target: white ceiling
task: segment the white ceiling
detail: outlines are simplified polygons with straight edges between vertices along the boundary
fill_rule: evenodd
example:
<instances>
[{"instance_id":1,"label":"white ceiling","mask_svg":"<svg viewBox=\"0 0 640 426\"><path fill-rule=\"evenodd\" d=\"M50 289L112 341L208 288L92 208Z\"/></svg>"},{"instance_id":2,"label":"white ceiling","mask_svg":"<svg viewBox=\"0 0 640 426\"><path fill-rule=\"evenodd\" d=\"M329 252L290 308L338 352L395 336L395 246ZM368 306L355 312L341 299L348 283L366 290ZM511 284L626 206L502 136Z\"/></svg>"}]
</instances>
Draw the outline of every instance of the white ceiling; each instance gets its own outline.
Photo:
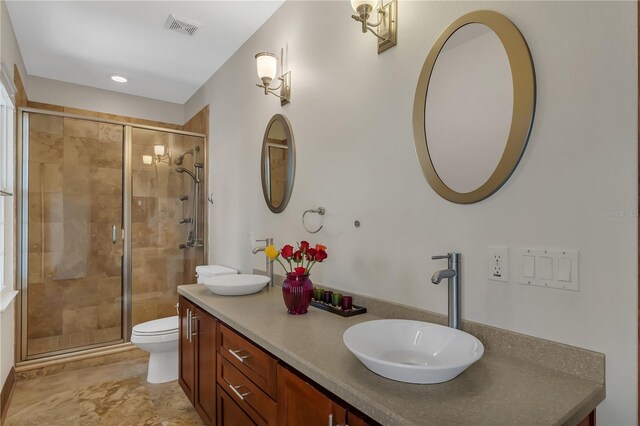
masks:
<instances>
[{"instance_id":1,"label":"white ceiling","mask_svg":"<svg viewBox=\"0 0 640 426\"><path fill-rule=\"evenodd\" d=\"M7 5L27 71L32 75L182 104L279 8L283 1L14 1L8 0ZM193 37L165 29L164 25L170 13L198 22L202 24ZM118 84L109 79L110 74L124 75L130 80L127 84Z\"/></svg>"}]
</instances>

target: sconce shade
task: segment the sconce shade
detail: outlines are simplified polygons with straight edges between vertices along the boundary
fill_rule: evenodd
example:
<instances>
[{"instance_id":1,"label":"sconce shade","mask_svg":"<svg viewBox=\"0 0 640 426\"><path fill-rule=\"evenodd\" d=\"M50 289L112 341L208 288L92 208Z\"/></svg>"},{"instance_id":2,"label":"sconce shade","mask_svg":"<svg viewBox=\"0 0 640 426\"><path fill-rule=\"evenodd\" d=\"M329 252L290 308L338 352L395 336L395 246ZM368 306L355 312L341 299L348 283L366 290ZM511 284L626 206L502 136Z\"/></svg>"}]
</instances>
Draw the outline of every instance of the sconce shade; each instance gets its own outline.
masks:
<instances>
[{"instance_id":1,"label":"sconce shade","mask_svg":"<svg viewBox=\"0 0 640 426\"><path fill-rule=\"evenodd\" d=\"M276 76L277 59L275 54L267 52L262 52L255 55L257 67L257 71L259 78L263 79L266 78L272 81Z\"/></svg>"},{"instance_id":2,"label":"sconce shade","mask_svg":"<svg viewBox=\"0 0 640 426\"><path fill-rule=\"evenodd\" d=\"M375 10L377 6L378 0L351 0L351 4L353 9L356 13L359 13L358 8L363 5L367 5L371 7L371 10Z\"/></svg>"},{"instance_id":3,"label":"sconce shade","mask_svg":"<svg viewBox=\"0 0 640 426\"><path fill-rule=\"evenodd\" d=\"M160 156L164 155L165 149L164 145L154 145L154 151L155 155Z\"/></svg>"},{"instance_id":4,"label":"sconce shade","mask_svg":"<svg viewBox=\"0 0 640 426\"><path fill-rule=\"evenodd\" d=\"M153 160L153 157L149 155L143 155L142 158L143 164L149 165L152 164Z\"/></svg>"}]
</instances>

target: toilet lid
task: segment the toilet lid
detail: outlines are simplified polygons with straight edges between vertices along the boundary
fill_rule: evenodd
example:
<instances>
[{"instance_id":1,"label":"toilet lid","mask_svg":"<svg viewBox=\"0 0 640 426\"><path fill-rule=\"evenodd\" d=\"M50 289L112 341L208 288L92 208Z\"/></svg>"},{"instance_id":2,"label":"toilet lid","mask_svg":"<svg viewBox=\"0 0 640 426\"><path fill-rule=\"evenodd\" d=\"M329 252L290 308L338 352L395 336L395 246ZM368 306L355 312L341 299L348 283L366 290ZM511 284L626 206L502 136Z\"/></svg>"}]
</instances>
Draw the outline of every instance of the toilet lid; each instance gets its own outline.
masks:
<instances>
[{"instance_id":1,"label":"toilet lid","mask_svg":"<svg viewBox=\"0 0 640 426\"><path fill-rule=\"evenodd\" d=\"M139 324L133 327L132 332L139 335L166 334L172 333L178 331L179 321L178 316L173 316L171 317L163 318L150 321Z\"/></svg>"}]
</instances>

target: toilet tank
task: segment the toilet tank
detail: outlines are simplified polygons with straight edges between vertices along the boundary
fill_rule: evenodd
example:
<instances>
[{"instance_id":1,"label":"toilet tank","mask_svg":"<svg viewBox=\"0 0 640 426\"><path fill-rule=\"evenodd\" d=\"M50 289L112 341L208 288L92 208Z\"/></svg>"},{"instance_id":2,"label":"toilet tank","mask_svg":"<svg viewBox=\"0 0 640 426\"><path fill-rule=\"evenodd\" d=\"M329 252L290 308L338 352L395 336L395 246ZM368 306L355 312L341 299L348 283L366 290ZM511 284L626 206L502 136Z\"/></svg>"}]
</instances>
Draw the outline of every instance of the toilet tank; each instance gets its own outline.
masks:
<instances>
[{"instance_id":1,"label":"toilet tank","mask_svg":"<svg viewBox=\"0 0 640 426\"><path fill-rule=\"evenodd\" d=\"M219 265L201 265L196 267L196 271L197 283L203 283L206 278L222 275L229 275L238 274L239 271L235 269Z\"/></svg>"}]
</instances>

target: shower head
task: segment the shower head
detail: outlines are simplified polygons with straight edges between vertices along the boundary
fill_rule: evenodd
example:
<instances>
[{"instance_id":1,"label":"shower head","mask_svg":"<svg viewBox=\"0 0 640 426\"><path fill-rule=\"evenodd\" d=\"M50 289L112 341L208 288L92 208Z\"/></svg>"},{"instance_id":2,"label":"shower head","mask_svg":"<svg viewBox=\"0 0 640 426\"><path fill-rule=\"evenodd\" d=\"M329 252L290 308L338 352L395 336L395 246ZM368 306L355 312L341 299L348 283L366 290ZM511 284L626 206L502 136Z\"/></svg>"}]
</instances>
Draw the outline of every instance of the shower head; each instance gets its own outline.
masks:
<instances>
[{"instance_id":1,"label":"shower head","mask_svg":"<svg viewBox=\"0 0 640 426\"><path fill-rule=\"evenodd\" d=\"M200 148L201 147L197 146L194 148L186 151L174 160L174 163L179 166L181 166L186 155L194 155L194 152L197 153L200 151Z\"/></svg>"},{"instance_id":2,"label":"shower head","mask_svg":"<svg viewBox=\"0 0 640 426\"><path fill-rule=\"evenodd\" d=\"M200 179L195 176L194 173L189 170L184 168L180 166L175 168L176 172L181 173L186 173L197 183L201 182L200 181Z\"/></svg>"}]
</instances>

